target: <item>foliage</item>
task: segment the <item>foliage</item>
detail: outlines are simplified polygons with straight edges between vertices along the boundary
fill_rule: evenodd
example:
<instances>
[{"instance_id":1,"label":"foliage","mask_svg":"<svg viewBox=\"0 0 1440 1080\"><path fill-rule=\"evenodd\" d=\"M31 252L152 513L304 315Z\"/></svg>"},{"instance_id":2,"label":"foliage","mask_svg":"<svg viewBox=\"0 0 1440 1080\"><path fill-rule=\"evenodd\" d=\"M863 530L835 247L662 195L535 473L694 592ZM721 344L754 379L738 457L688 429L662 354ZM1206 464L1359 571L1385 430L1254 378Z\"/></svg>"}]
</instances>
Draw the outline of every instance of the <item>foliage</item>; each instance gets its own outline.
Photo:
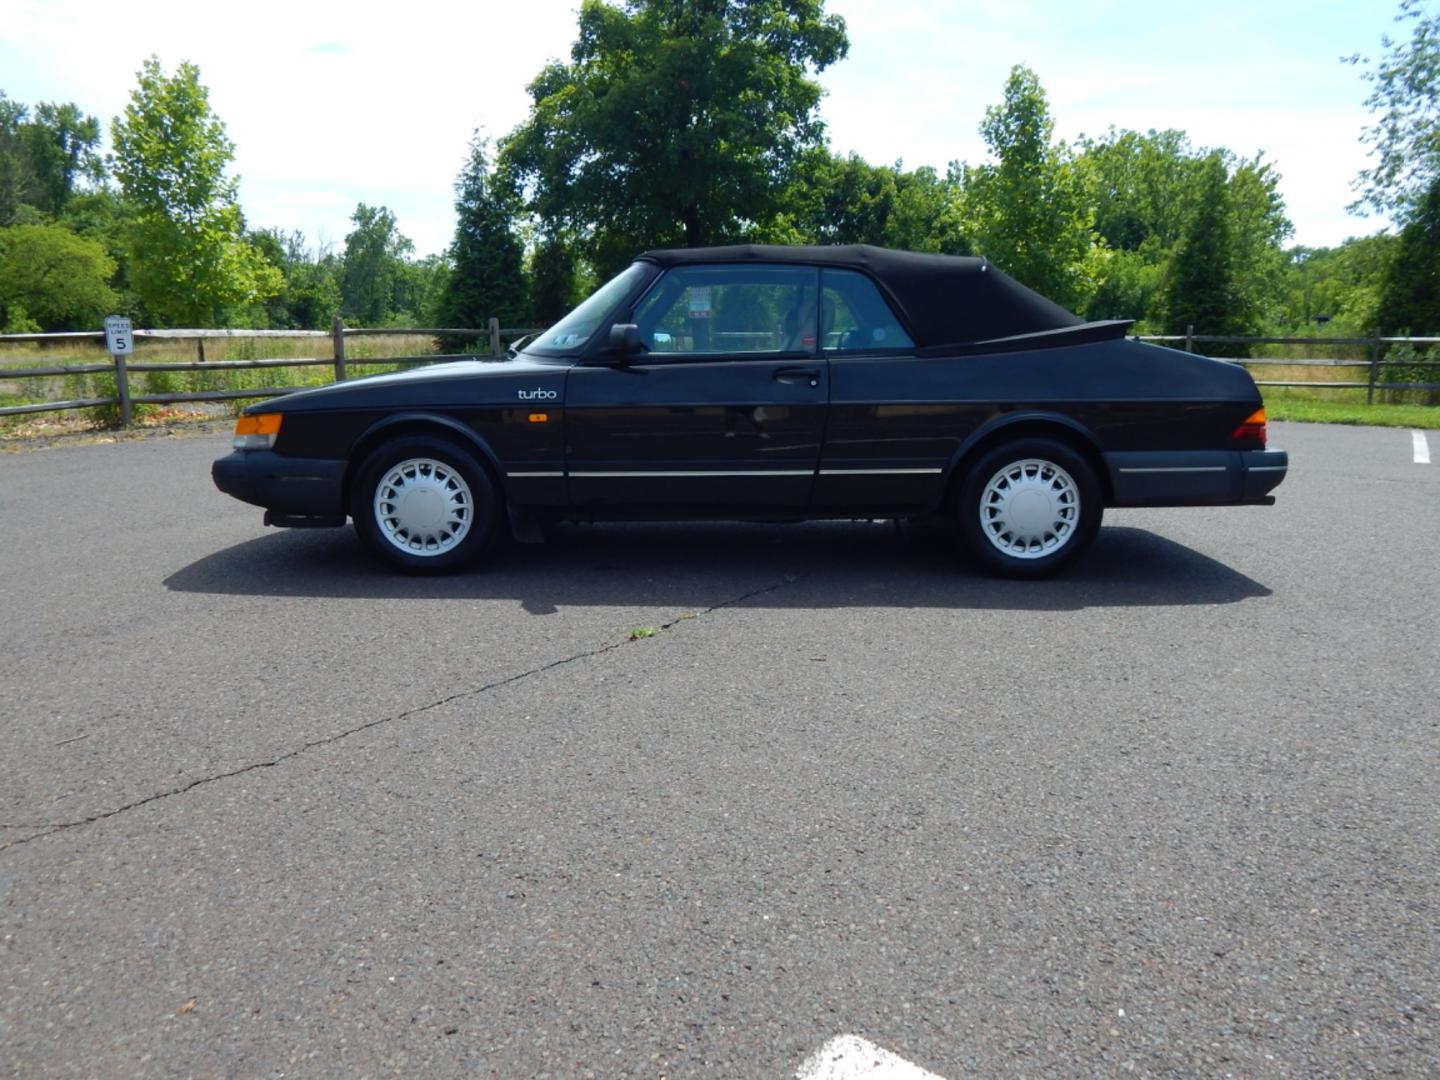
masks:
<instances>
[{"instance_id":1,"label":"foliage","mask_svg":"<svg viewBox=\"0 0 1440 1080\"><path fill-rule=\"evenodd\" d=\"M1426 16L1419 0L1402 0L1396 22L1410 24L1411 36L1407 42L1382 37L1382 46L1388 51L1362 76L1373 88L1365 103L1376 115L1375 124L1365 129L1361 140L1371 146L1372 166L1361 171L1355 184L1360 196L1351 209L1391 213L1403 224L1418 210L1433 182L1440 178L1440 14ZM1356 55L1346 58L1349 63L1370 65L1370 60Z\"/></svg>"},{"instance_id":2,"label":"foliage","mask_svg":"<svg viewBox=\"0 0 1440 1080\"><path fill-rule=\"evenodd\" d=\"M514 228L516 209L514 195L492 179L488 156L488 142L477 134L472 138L468 160L455 182L457 226L449 254L452 270L440 295L438 321L446 327L482 328L492 316L508 327L522 324L528 313L522 246Z\"/></svg>"},{"instance_id":3,"label":"foliage","mask_svg":"<svg viewBox=\"0 0 1440 1080\"><path fill-rule=\"evenodd\" d=\"M329 329L341 306L340 261L328 252L317 255L310 250L302 233L269 229L251 233L250 240L272 266L281 272L283 280L280 290L264 302L263 308L252 321L274 328L297 329Z\"/></svg>"},{"instance_id":4,"label":"foliage","mask_svg":"<svg viewBox=\"0 0 1440 1080\"><path fill-rule=\"evenodd\" d=\"M60 225L17 225L0 231L0 327L16 330L33 326L44 331L94 329L117 304L117 297L108 284L116 265L99 242L79 236Z\"/></svg>"},{"instance_id":5,"label":"foliage","mask_svg":"<svg viewBox=\"0 0 1440 1080\"><path fill-rule=\"evenodd\" d=\"M583 0L570 64L551 63L530 83L531 115L501 143L501 167L528 196L528 206L548 227L573 230L602 275L643 248L680 243L693 246L736 238L776 216L792 169L803 153L822 144L823 126L816 109L823 91L810 76L844 56L848 48L843 19L823 14L823 0L627 0L619 7L599 0Z\"/></svg>"},{"instance_id":6,"label":"foliage","mask_svg":"<svg viewBox=\"0 0 1440 1080\"><path fill-rule=\"evenodd\" d=\"M99 149L101 130L98 118L83 114L75 104L40 103L36 107L33 121L25 127L24 136L29 156L36 175L38 207L51 214L60 214L77 191L81 180L95 186L104 180L106 171Z\"/></svg>"},{"instance_id":7,"label":"foliage","mask_svg":"<svg viewBox=\"0 0 1440 1080\"><path fill-rule=\"evenodd\" d=\"M529 274L531 285L532 317L536 326L547 327L556 322L582 299L575 246L566 236L556 233L551 233L541 237L531 256Z\"/></svg>"},{"instance_id":8,"label":"foliage","mask_svg":"<svg viewBox=\"0 0 1440 1080\"><path fill-rule=\"evenodd\" d=\"M892 166L871 165L855 153L842 157L822 151L808 156L799 174L800 183L788 199L792 208L787 220L796 235L781 238L794 242L832 244L870 244L901 249L952 254L970 254L970 246L962 228L959 187L953 177L942 178L929 166L906 172L900 162Z\"/></svg>"},{"instance_id":9,"label":"foliage","mask_svg":"<svg viewBox=\"0 0 1440 1080\"><path fill-rule=\"evenodd\" d=\"M222 122L214 115L196 66L182 62L174 76L166 76L157 58L151 56L138 74L139 83L123 113L112 125L115 174L135 214L126 231L132 285L147 319L158 325L210 326L225 320L227 310L258 301L280 290L283 278L245 238L243 219L236 198L237 181L225 174L234 152Z\"/></svg>"},{"instance_id":10,"label":"foliage","mask_svg":"<svg viewBox=\"0 0 1440 1080\"><path fill-rule=\"evenodd\" d=\"M1165 307L1168 330L1172 333L1184 333L1191 327L1199 334L1237 334L1244 329L1239 323L1234 275L1234 245L1228 210L1225 163L1220 153L1212 153L1205 162L1193 208L1170 266L1165 288ZM1229 350L1212 347L1211 351L1225 355Z\"/></svg>"},{"instance_id":11,"label":"foliage","mask_svg":"<svg viewBox=\"0 0 1440 1080\"><path fill-rule=\"evenodd\" d=\"M1079 307L1090 291L1096 263L1093 215L1081 176L1066 145L1052 143L1053 125L1046 96L1035 73L1021 65L1011 69L1001 104L987 109L980 131L997 163L963 168L963 199L966 224L978 251L1020 281L1066 307Z\"/></svg>"},{"instance_id":12,"label":"foliage","mask_svg":"<svg viewBox=\"0 0 1440 1080\"><path fill-rule=\"evenodd\" d=\"M1422 198L1411 211L1407 222L1401 231L1383 275L1375 320L1383 333L1424 336L1440 335L1440 174L1436 175Z\"/></svg>"},{"instance_id":13,"label":"foliage","mask_svg":"<svg viewBox=\"0 0 1440 1080\"><path fill-rule=\"evenodd\" d=\"M1352 239L1334 248L1293 247L1286 253L1288 260L1283 309L1278 324L1290 333L1311 331L1337 336L1361 336L1371 334L1376 328L1381 285L1397 239L1387 233Z\"/></svg>"},{"instance_id":14,"label":"foliage","mask_svg":"<svg viewBox=\"0 0 1440 1080\"><path fill-rule=\"evenodd\" d=\"M383 325L397 309L396 302L404 288L405 258L414 251L413 243L399 232L394 214L384 206L371 207L361 202L350 219L355 227L346 237L341 288L342 312L347 320L365 326Z\"/></svg>"}]
</instances>

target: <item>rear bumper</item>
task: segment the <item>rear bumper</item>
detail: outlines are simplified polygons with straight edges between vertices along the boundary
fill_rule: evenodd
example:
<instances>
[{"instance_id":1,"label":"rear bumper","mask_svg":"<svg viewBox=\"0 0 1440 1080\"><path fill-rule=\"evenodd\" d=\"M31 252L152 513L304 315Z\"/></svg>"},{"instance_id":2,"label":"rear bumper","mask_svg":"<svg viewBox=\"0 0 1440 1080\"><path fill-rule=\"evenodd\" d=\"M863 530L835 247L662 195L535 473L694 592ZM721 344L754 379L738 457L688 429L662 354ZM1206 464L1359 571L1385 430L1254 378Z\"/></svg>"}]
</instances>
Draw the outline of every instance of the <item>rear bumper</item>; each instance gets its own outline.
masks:
<instances>
[{"instance_id":1,"label":"rear bumper","mask_svg":"<svg viewBox=\"0 0 1440 1080\"><path fill-rule=\"evenodd\" d=\"M1113 493L1111 505L1121 507L1270 504L1269 493L1283 481L1288 470L1288 455L1283 449L1256 451L1156 451L1108 453L1104 455Z\"/></svg>"},{"instance_id":2,"label":"rear bumper","mask_svg":"<svg viewBox=\"0 0 1440 1080\"><path fill-rule=\"evenodd\" d=\"M240 500L285 515L306 517L343 515L343 486L346 462L341 460L295 458L261 450L234 451L215 461L212 467L212 479L219 490Z\"/></svg>"}]
</instances>

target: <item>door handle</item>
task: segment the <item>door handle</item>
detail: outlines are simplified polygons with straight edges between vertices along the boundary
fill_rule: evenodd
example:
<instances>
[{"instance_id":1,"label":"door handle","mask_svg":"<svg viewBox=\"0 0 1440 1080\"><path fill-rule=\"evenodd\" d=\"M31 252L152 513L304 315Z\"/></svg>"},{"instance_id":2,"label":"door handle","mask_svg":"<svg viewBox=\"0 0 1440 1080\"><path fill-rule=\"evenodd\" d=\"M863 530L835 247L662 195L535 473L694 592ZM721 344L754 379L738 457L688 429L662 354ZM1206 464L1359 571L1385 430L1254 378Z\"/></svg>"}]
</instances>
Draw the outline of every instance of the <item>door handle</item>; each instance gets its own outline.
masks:
<instances>
[{"instance_id":1,"label":"door handle","mask_svg":"<svg viewBox=\"0 0 1440 1080\"><path fill-rule=\"evenodd\" d=\"M775 381L790 384L805 382L811 387L817 387L820 371L814 368L805 368L789 367L775 370L773 377Z\"/></svg>"}]
</instances>

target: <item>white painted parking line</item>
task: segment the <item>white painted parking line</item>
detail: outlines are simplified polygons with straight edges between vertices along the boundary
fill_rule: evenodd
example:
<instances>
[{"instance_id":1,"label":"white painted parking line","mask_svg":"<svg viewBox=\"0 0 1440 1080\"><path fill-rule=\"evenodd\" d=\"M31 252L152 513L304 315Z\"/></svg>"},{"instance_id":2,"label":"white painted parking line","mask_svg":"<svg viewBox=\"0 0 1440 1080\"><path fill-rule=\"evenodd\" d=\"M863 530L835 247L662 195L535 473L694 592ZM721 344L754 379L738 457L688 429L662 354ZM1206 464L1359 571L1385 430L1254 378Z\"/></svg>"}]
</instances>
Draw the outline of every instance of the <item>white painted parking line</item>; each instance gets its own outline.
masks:
<instances>
[{"instance_id":1,"label":"white painted parking line","mask_svg":"<svg viewBox=\"0 0 1440 1080\"><path fill-rule=\"evenodd\" d=\"M797 1080L943 1080L941 1078L856 1035L848 1034L838 1036L828 1041L802 1064L795 1074Z\"/></svg>"},{"instance_id":2,"label":"white painted parking line","mask_svg":"<svg viewBox=\"0 0 1440 1080\"><path fill-rule=\"evenodd\" d=\"M1430 464L1431 460L1428 443L1424 432L1415 429L1412 433L1414 462L1418 464Z\"/></svg>"}]
</instances>

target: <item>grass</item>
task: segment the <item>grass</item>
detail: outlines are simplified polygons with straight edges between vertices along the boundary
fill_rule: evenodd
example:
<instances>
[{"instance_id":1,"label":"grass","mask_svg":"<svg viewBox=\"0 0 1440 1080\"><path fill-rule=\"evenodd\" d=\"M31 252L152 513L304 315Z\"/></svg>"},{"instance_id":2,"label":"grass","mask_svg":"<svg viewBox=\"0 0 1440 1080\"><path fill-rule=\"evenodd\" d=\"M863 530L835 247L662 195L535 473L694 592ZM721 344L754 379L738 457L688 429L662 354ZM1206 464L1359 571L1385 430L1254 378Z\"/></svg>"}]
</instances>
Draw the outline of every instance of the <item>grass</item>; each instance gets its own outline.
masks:
<instances>
[{"instance_id":1,"label":"grass","mask_svg":"<svg viewBox=\"0 0 1440 1080\"><path fill-rule=\"evenodd\" d=\"M635 626L629 632L629 640L638 640L656 636L660 632L658 627L650 626Z\"/></svg>"},{"instance_id":2,"label":"grass","mask_svg":"<svg viewBox=\"0 0 1440 1080\"><path fill-rule=\"evenodd\" d=\"M1415 404L1381 403L1366 404L1364 391L1351 390L1329 391L1267 387L1262 389L1267 416L1270 421L1283 421L1434 429L1440 427L1440 407Z\"/></svg>"}]
</instances>

